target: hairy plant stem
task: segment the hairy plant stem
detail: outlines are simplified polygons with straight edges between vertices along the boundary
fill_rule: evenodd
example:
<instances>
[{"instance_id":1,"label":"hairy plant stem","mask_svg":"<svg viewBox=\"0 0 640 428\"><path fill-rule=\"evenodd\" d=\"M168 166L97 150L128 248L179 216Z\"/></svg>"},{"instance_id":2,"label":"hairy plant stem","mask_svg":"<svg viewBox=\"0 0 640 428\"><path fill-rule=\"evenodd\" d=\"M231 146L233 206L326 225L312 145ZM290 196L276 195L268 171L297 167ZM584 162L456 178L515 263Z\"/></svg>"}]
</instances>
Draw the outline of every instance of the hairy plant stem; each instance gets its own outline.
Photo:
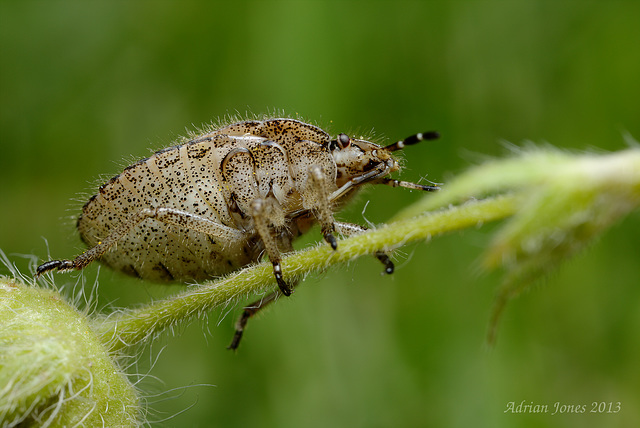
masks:
<instances>
[{"instance_id":1,"label":"hairy plant stem","mask_svg":"<svg viewBox=\"0 0 640 428\"><path fill-rule=\"evenodd\" d=\"M409 243L426 239L445 233L508 217L516 212L517 196L498 196L480 201L472 201L462 205L395 222L339 242L337 252L324 245L294 253L282 261L287 280L301 277L305 274L382 250L389 251ZM243 297L268 291L273 288L274 281L271 263L263 263L245 269L222 279L195 286L173 297L151 303L143 307L114 313L104 319L96 320L96 328L104 343L110 351L117 352L150 338L172 326L190 319L214 308L228 305Z\"/></svg>"}]
</instances>

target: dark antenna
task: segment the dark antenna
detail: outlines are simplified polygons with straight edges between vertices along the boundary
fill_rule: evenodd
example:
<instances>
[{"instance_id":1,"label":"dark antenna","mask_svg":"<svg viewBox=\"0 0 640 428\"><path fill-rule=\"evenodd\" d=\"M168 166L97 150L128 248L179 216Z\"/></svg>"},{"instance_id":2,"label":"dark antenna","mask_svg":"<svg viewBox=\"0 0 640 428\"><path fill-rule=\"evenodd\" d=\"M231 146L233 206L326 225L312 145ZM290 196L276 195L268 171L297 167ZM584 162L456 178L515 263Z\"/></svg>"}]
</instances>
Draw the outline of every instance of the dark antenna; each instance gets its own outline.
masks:
<instances>
[{"instance_id":1,"label":"dark antenna","mask_svg":"<svg viewBox=\"0 0 640 428\"><path fill-rule=\"evenodd\" d=\"M386 150L391 152L401 150L408 145L413 145L418 143L424 140L434 140L439 138L440 134L435 131L428 131L430 132L420 133L408 137L403 140L394 143L385 147Z\"/></svg>"}]
</instances>

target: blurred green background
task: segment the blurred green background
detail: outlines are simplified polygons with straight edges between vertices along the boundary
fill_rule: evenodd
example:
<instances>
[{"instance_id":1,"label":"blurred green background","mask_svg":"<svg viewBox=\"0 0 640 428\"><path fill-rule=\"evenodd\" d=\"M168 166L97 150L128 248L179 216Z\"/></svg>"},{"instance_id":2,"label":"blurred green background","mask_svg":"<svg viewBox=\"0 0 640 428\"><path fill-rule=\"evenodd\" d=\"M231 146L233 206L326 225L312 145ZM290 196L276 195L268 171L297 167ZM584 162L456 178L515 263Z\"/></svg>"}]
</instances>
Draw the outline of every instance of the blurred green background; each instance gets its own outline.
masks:
<instances>
[{"instance_id":1,"label":"blurred green background","mask_svg":"<svg viewBox=\"0 0 640 428\"><path fill-rule=\"evenodd\" d=\"M505 155L504 141L519 143L528 140L579 150L618 150L626 147L625 136L640 137L640 1L485 1L111 2L1 1L0 6L0 247L25 272L28 262L19 254L34 254L41 260L74 256L81 248L72 220L100 177L111 177L133 159L144 157L191 129L228 114L282 110L319 123L332 133L362 131L395 140L423 130L438 129L443 139L407 149L404 179L444 181L486 155ZM495 348L484 343L491 303L500 273L481 273L478 261L496 226L466 231L403 249L396 254L397 272L383 277L380 263L369 257L306 279L294 295L251 322L238 354L226 350L239 309L231 307L160 338L130 369L130 373L149 374L138 383L150 404L149 421L165 421L158 426L362 427L423 426L530 427L640 426L640 269L639 265L640 217L636 212L546 281L507 307ZM382 222L422 195L400 189L372 188L338 217L361 224ZM138 281L101 269L98 305L131 306L181 290ZM586 405L587 413L566 415L504 413L509 402ZM622 403L618 414L589 414L592 402ZM73 283L78 274L58 275L59 284ZM316 229L298 247L321 240ZM90 285L99 271L94 265L85 274Z\"/></svg>"}]
</instances>

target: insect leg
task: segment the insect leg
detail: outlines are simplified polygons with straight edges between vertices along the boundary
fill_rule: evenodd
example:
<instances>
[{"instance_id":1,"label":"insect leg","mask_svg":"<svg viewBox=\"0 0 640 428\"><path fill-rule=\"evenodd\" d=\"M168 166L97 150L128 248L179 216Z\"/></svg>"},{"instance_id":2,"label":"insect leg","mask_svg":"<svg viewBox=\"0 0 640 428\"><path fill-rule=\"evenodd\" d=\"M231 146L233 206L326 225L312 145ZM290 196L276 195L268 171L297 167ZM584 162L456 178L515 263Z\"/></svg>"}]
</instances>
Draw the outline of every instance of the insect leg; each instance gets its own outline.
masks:
<instances>
[{"instance_id":1,"label":"insect leg","mask_svg":"<svg viewBox=\"0 0 640 428\"><path fill-rule=\"evenodd\" d=\"M243 312L239 319L237 321L235 327L235 332L231 342L227 349L236 350L238 347L243 335L248 320L259 311L275 300L278 293L276 292L272 292L265 297L244 307Z\"/></svg>"},{"instance_id":2,"label":"insect leg","mask_svg":"<svg viewBox=\"0 0 640 428\"><path fill-rule=\"evenodd\" d=\"M217 237L227 242L231 242L243 239L244 233L199 216L170 208L156 208L154 209L143 209L136 213L125 222L112 231L108 236L97 244L78 256L73 260L55 260L44 263L37 268L36 276L55 269L59 271L74 270L80 270L104 254L122 238L128 235L135 226L146 219L151 218L167 224L171 224Z\"/></svg>"},{"instance_id":3,"label":"insect leg","mask_svg":"<svg viewBox=\"0 0 640 428\"><path fill-rule=\"evenodd\" d=\"M264 297L244 307L243 312L239 319L236 321L235 332L231 342L227 349L236 350L238 347L243 335L248 320L271 303L275 301L279 293L277 291L271 293Z\"/></svg>"},{"instance_id":4,"label":"insect leg","mask_svg":"<svg viewBox=\"0 0 640 428\"><path fill-rule=\"evenodd\" d=\"M268 256L273 266L274 275L281 291L285 296L289 296L293 293L293 288L286 284L283 278L281 264L281 256L276 239L272 232L270 225L274 223L273 219L280 219L283 215L280 206L273 198L257 198L252 203L251 207L255 228L263 243Z\"/></svg>"},{"instance_id":5,"label":"insect leg","mask_svg":"<svg viewBox=\"0 0 640 428\"><path fill-rule=\"evenodd\" d=\"M413 190L430 191L437 191L441 189L437 185L433 186L428 186L410 182L398 180L390 178L383 178L378 181L379 184L384 184L393 187L401 187Z\"/></svg>"},{"instance_id":6,"label":"insect leg","mask_svg":"<svg viewBox=\"0 0 640 428\"><path fill-rule=\"evenodd\" d=\"M333 249L337 250L337 241L333 234L336 232L335 223L331 209L329 199L329 193L327 187L326 180L321 167L317 165L312 165L309 169L309 173L308 178L310 187L315 197L315 202L314 213L321 227L322 233L326 242L330 244Z\"/></svg>"},{"instance_id":7,"label":"insect leg","mask_svg":"<svg viewBox=\"0 0 640 428\"><path fill-rule=\"evenodd\" d=\"M335 222L336 230L341 234L347 236L351 236L360 233L365 232L367 228L356 224L341 222ZM388 255L384 252L380 251L375 253L374 255L385 267L385 273L390 274L394 273L394 265Z\"/></svg>"}]
</instances>

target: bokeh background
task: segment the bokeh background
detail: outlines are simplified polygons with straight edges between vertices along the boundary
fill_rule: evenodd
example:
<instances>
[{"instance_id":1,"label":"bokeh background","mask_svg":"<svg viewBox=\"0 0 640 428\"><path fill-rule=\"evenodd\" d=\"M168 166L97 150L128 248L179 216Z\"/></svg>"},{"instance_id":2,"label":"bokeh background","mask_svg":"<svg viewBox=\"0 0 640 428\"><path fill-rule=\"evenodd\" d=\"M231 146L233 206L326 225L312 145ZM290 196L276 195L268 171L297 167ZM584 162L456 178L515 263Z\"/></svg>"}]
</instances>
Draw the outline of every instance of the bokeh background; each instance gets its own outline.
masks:
<instances>
[{"instance_id":1,"label":"bokeh background","mask_svg":"<svg viewBox=\"0 0 640 428\"><path fill-rule=\"evenodd\" d=\"M439 129L443 139L407 149L404 179L444 182L484 156L505 155L505 141L520 143L529 140L575 150L618 150L626 147L625 137L640 137L640 1L342 1L183 2L151 1L112 2L0 1L0 247L25 272L28 253L42 259L74 256L82 247L72 226L85 192L93 192L98 178L112 176L133 159L144 157L193 128L229 114L280 110L312 120L331 132L365 132L394 140L422 130ZM532 291L508 305L495 347L487 347L485 337L492 299L501 275L481 272L478 261L497 225L466 231L405 248L396 254L397 272L383 277L377 260L367 258L307 278L294 295L251 322L238 354L226 350L239 308L215 313L156 341L129 371L147 375L139 384L150 404L148 418L159 426L362 427L423 426L530 427L640 426L640 217L636 212ZM99 307L137 305L181 290L140 282L93 266L86 270L87 290L99 273ZM379 188L368 191L339 217L360 224L383 222L422 195L400 189ZM531 404L586 405L586 414L505 414L509 402ZM592 403L621 403L618 414L590 414ZM317 229L299 243L301 248L321 239ZM59 284L73 283L78 275L58 276Z\"/></svg>"}]
</instances>

